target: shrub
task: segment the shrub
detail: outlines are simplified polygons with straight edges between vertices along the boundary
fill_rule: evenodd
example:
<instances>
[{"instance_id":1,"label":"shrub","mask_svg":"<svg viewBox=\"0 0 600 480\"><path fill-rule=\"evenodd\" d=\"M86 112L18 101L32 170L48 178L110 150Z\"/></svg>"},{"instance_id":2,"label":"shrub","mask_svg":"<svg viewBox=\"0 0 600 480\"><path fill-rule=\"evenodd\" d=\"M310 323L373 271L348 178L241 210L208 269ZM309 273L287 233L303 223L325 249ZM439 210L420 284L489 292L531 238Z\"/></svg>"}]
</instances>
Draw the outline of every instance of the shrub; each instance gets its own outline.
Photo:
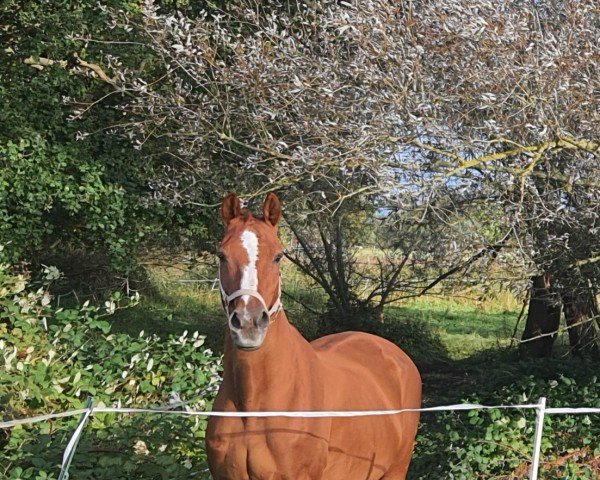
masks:
<instances>
[{"instance_id":1,"label":"shrub","mask_svg":"<svg viewBox=\"0 0 600 480\"><path fill-rule=\"evenodd\" d=\"M136 252L145 247L168 245L170 251L178 244L196 247L207 239L213 210L181 202L165 202L155 197L157 181L167 182L164 169L173 162L173 155L165 145L147 145L144 151L134 148L129 138L111 134L115 125L123 122L123 112L110 107L120 103L121 93L79 61L98 66L112 78L111 58L119 57L119 62L134 66L149 75L164 75L156 70L157 57L152 50L136 42L136 32L110 27L111 20L104 10L108 6L138 16L140 2L127 0L67 0L58 2L33 0L7 0L2 2L2 54L0 58L0 242L6 246L0 253L0 262L16 262L24 259L33 264L48 263L48 253L60 252L59 257L66 257L73 249L108 258L111 271L121 276L136 273ZM196 2L174 0L157 0L165 12L185 8L190 14L203 8ZM214 189L206 187L202 192L207 204L211 204Z\"/></svg>"},{"instance_id":2,"label":"shrub","mask_svg":"<svg viewBox=\"0 0 600 480\"><path fill-rule=\"evenodd\" d=\"M46 284L37 288L29 283L26 275L13 273L2 265L0 272L0 397L4 419L33 416L37 414L81 408L88 397L93 396L96 405L143 407L162 405L177 399L187 400L186 408L203 409L210 407L218 378L219 360L203 347L204 338L196 334L165 339L141 334L137 337L112 333L105 317L128 302L117 294L101 308L86 303L77 308L53 308ZM96 414L86 429L70 469L73 477L96 479L190 477L190 471L205 471L204 437L205 419L154 415L134 415ZM62 453L78 419L68 418L0 430L0 475L4 478L35 479L56 478ZM55 276L55 272L48 270L47 276Z\"/></svg>"},{"instance_id":3,"label":"shrub","mask_svg":"<svg viewBox=\"0 0 600 480\"><path fill-rule=\"evenodd\" d=\"M445 412L434 416L423 414L409 479L451 478L459 480L527 478L532 454L536 415L534 410L503 410L496 409L487 411ZM542 396L548 397L548 406L557 407L600 406L600 387L590 365L563 365L548 375L548 364L537 369L535 364L527 363L507 375L498 374L500 369L489 365L489 376L497 372L496 387L479 382L480 394L465 397L466 402L492 405L534 403ZM557 415L545 416L539 478L549 479L594 480L598 478L600 455L600 427L596 418L586 415Z\"/></svg>"},{"instance_id":4,"label":"shrub","mask_svg":"<svg viewBox=\"0 0 600 480\"><path fill-rule=\"evenodd\" d=\"M362 331L382 337L399 346L419 367L446 360L448 356L446 349L436 332L426 323L390 315L386 315L382 321L380 317L375 317L372 312L364 311L362 315L358 311L355 316L347 319L343 322L328 317L318 320L318 336L350 330Z\"/></svg>"}]
</instances>

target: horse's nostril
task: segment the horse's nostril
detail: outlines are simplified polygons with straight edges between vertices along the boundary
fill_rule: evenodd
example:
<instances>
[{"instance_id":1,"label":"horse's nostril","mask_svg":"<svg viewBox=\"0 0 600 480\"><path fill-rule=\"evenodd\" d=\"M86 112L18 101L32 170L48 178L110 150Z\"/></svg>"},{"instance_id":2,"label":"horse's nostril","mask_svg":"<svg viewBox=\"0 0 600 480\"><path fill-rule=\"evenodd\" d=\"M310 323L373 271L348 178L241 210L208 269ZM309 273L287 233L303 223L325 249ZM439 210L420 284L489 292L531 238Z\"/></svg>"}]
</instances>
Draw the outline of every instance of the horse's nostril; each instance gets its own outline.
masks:
<instances>
[{"instance_id":1,"label":"horse's nostril","mask_svg":"<svg viewBox=\"0 0 600 480\"><path fill-rule=\"evenodd\" d=\"M267 312L264 312L259 322L261 327L264 327L268 325L269 321L269 316Z\"/></svg>"},{"instance_id":2,"label":"horse's nostril","mask_svg":"<svg viewBox=\"0 0 600 480\"><path fill-rule=\"evenodd\" d=\"M232 317L230 321L231 327L235 329L240 329L241 327L241 323L237 315L237 313L235 313Z\"/></svg>"}]
</instances>

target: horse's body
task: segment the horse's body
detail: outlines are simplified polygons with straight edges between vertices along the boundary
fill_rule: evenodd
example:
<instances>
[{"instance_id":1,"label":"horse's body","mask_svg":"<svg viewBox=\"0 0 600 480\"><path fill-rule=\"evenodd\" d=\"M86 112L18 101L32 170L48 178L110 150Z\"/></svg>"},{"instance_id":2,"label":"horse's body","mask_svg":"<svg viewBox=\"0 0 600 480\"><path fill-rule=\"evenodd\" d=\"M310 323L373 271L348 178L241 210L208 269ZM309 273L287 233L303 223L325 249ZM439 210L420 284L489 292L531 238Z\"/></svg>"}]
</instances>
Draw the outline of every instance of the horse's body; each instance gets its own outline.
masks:
<instances>
[{"instance_id":1,"label":"horse's body","mask_svg":"<svg viewBox=\"0 0 600 480\"><path fill-rule=\"evenodd\" d=\"M254 350L249 351L236 336L226 336L223 381L213 407L214 411L312 411L335 410L380 410L420 407L421 383L419 373L407 355L390 342L369 334L350 332L327 336L309 344L289 322L282 310L271 314L268 333ZM213 417L208 421L207 448L211 473L217 480L266 480L287 479L291 480L404 479L409 464L418 422L418 413L403 413L394 415L341 418L235 418ZM244 323L235 319L235 312L241 313L241 301L230 315L230 324L244 328ZM254 228L251 224L260 220L250 216L243 227ZM257 306L258 312L253 318L256 326L263 310Z\"/></svg>"}]
</instances>

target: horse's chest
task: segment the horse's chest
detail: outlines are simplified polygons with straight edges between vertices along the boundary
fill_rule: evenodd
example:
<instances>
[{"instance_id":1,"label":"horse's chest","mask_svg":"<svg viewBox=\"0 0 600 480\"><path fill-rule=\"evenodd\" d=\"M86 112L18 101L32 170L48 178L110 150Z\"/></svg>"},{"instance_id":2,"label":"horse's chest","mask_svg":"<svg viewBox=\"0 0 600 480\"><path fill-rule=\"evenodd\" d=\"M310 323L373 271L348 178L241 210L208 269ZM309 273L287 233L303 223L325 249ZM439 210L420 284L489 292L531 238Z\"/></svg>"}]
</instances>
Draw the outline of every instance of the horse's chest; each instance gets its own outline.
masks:
<instances>
[{"instance_id":1,"label":"horse's chest","mask_svg":"<svg viewBox=\"0 0 600 480\"><path fill-rule=\"evenodd\" d=\"M296 420L286 419L252 419L255 421L247 421L239 430L228 433L221 433L215 438L209 439L212 452L211 470L216 479L287 480L319 479L327 461L327 443L325 439L314 434Z\"/></svg>"}]
</instances>

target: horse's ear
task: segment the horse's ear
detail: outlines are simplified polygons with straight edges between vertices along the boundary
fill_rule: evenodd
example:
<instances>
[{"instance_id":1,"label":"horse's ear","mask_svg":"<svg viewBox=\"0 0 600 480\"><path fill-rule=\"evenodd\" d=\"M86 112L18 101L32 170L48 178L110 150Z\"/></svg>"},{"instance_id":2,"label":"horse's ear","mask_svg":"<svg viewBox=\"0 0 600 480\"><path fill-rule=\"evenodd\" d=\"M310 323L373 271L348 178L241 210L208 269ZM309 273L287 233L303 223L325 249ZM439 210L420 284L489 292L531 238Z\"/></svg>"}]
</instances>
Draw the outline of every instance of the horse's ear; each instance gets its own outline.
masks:
<instances>
[{"instance_id":1,"label":"horse's ear","mask_svg":"<svg viewBox=\"0 0 600 480\"><path fill-rule=\"evenodd\" d=\"M228 193L225 197L223 201L220 209L220 213L221 217L227 226L231 220L235 218L240 214L241 208L240 201L236 194L232 193Z\"/></svg>"},{"instance_id":2,"label":"horse's ear","mask_svg":"<svg viewBox=\"0 0 600 480\"><path fill-rule=\"evenodd\" d=\"M266 197L263 206L263 216L266 222L273 226L277 226L279 222L281 215L281 206L280 201L276 194L272 192L269 192Z\"/></svg>"}]
</instances>

